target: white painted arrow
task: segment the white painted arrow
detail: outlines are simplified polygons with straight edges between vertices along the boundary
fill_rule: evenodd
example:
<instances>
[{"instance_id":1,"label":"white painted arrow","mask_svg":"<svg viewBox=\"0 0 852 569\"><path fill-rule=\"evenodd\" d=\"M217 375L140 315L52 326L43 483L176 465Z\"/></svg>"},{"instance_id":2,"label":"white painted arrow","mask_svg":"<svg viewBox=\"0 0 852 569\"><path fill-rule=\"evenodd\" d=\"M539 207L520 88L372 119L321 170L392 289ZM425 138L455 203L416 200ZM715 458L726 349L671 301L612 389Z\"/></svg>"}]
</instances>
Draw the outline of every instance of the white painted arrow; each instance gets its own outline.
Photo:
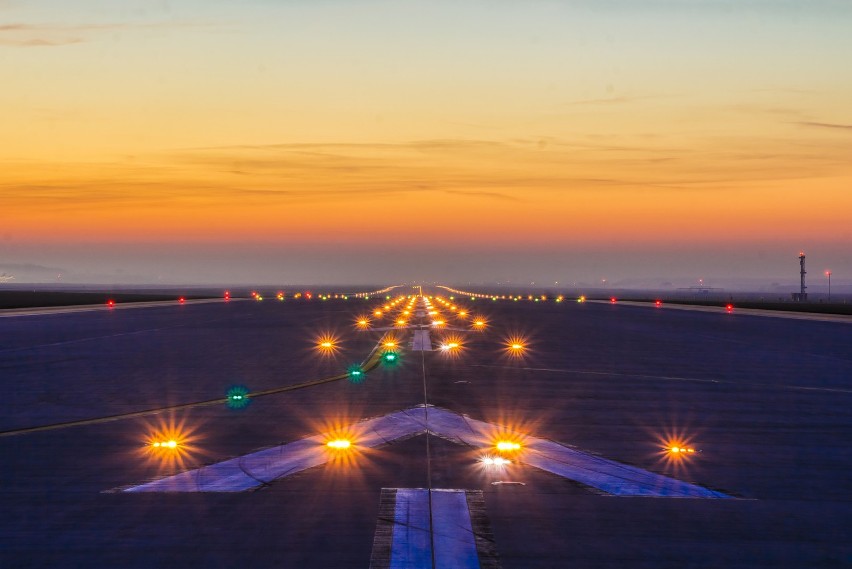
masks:
<instances>
[{"instance_id":1,"label":"white painted arrow","mask_svg":"<svg viewBox=\"0 0 852 569\"><path fill-rule=\"evenodd\" d=\"M580 451L550 440L513 433L497 425L481 421L441 408L423 405L355 423L344 429L358 448L372 448L403 438L428 433L456 443L483 449L492 448L497 433L522 437L525 445L518 459L532 466L578 482L616 496L678 497L699 498L731 498L726 494ZM237 492L259 487L280 478L326 463L338 452L325 446L331 435L320 434L283 445L265 449L239 457L123 489L124 492Z\"/></svg>"}]
</instances>

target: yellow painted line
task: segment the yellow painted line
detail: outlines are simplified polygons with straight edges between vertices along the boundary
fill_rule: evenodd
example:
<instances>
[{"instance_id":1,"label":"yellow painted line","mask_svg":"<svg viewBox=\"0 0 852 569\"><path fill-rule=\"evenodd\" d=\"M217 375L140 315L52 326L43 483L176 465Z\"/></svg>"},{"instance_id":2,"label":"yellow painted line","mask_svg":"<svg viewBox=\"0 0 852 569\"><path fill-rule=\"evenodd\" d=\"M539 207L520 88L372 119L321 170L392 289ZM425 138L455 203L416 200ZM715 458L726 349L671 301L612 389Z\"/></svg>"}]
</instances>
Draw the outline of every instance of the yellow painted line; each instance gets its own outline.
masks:
<instances>
[{"instance_id":1,"label":"yellow painted line","mask_svg":"<svg viewBox=\"0 0 852 569\"><path fill-rule=\"evenodd\" d=\"M97 424L173 411L228 403L228 397L175 405L96 418L71 421L53 424L4 431L0 431L0 437L7 437L65 428ZM349 377L349 373L342 373L334 376L256 392L248 393L250 399L302 389L342 380ZM365 373L376 368L380 364L381 352L377 349L381 344L381 340L361 365L362 369Z\"/></svg>"}]
</instances>

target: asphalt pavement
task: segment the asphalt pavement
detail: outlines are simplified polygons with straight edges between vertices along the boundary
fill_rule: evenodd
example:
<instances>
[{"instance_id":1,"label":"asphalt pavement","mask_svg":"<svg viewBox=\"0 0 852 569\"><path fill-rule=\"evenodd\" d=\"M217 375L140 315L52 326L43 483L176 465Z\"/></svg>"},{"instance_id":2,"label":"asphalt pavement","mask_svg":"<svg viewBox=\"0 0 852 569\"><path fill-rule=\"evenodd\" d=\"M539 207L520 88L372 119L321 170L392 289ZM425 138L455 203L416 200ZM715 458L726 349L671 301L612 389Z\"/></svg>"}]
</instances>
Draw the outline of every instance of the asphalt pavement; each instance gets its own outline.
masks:
<instances>
[{"instance_id":1,"label":"asphalt pavement","mask_svg":"<svg viewBox=\"0 0 852 569\"><path fill-rule=\"evenodd\" d=\"M385 310L380 300L272 300L153 306L137 310L28 315L0 319L0 366L5 405L0 421L0 567L376 567L429 562L430 556L393 557L403 546L401 508L433 508L432 557L445 567L457 534L467 563L476 557L484 568L851 567L852 471L852 328L846 324L620 305L456 299L457 311L432 300L447 325L431 327L432 315L406 315L407 325L429 326L432 351L413 348L414 328L391 330L406 301ZM316 466L276 472L246 491L128 492L130 488L190 471L218 475L214 466L233 459L252 477L259 472L242 458L270 448L282 462L296 446L317 459ZM620 496L610 487L544 470L532 454L546 448L655 479L679 481L723 499ZM327 437L357 435L359 422L415 408L435 415L396 438L387 436L337 453L321 444ZM459 417L524 443L506 466L492 467L481 459L497 455L486 442L462 436L434 421ZM382 363L366 375L254 398L250 394L338 375L366 359L391 333L398 340L398 362ZM241 409L219 404L168 410L172 406L221 398L235 385L248 387L250 404ZM354 320L378 309L370 330L359 330ZM150 447L153 441L179 440L174 452ZM425 503L421 489L447 492ZM672 445L695 451L674 457ZM37 425L55 427L40 432L22 432ZM480 316L487 324L478 331L471 322ZM475 542L453 531L475 532ZM382 530L392 540L380 546Z\"/></svg>"}]
</instances>

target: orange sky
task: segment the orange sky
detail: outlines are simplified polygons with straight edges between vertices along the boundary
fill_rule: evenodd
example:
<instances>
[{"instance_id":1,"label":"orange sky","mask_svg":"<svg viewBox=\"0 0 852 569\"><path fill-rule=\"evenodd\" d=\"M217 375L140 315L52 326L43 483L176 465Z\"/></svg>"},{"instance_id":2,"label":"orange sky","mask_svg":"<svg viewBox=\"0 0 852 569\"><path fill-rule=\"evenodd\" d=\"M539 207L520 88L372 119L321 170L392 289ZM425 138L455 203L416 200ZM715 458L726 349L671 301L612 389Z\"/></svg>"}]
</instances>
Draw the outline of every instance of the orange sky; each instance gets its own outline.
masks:
<instances>
[{"instance_id":1,"label":"orange sky","mask_svg":"<svg viewBox=\"0 0 852 569\"><path fill-rule=\"evenodd\" d=\"M665 2L587 2L504 4L464 3L455 8L418 2L402 5L368 1L357 12L344 2L247 3L240 12L228 2L186 3L164 9L129 0L104 7L85 1L73 12L49 0L0 4L0 75L14 78L0 92L0 220L6 261L39 263L38 246L101 242L183 244L253 243L312 244L359 243L369 247L429 235L430 243L504 247L604 244L611 246L735 243L744 248L777 240L795 248L819 244L842 250L852 239L852 77L842 72L852 45L848 32L852 10L826 0L824 10L772 9L748 1L727 12L701 1L687 7ZM848 255L834 263L852 265Z\"/></svg>"}]
</instances>

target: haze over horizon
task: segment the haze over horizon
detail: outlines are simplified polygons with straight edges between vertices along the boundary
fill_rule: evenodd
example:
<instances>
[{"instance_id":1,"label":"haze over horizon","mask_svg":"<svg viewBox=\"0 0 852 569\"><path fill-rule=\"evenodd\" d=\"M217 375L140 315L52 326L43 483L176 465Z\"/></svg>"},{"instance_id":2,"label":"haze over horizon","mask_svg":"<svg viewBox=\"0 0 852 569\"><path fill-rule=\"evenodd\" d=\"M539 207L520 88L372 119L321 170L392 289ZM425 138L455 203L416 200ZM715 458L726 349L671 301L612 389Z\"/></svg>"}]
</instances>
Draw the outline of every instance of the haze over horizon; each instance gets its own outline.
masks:
<instances>
[{"instance_id":1,"label":"haze over horizon","mask_svg":"<svg viewBox=\"0 0 852 569\"><path fill-rule=\"evenodd\" d=\"M837 286L852 283L852 74L846 71L852 47L852 3L837 1L622 0L411 2L344 0L269 2L94 0L0 0L0 74L6 78L0 97L0 273L15 274L17 282L218 283L391 283L414 280L451 282L672 282L674 287L703 278L709 283L796 283L799 250L807 252L811 291L821 291L824 269L832 269Z\"/></svg>"}]
</instances>

